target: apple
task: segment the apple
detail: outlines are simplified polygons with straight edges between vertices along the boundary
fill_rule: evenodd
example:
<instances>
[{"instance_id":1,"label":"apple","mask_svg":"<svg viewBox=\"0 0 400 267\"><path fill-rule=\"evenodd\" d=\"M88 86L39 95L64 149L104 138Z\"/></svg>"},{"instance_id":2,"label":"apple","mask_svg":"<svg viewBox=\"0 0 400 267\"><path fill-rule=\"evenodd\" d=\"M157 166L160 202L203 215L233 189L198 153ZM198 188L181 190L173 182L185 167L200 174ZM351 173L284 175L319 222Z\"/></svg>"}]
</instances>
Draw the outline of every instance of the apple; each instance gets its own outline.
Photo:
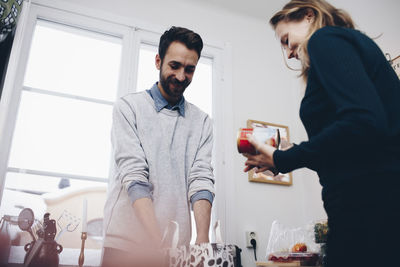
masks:
<instances>
[{"instance_id":1,"label":"apple","mask_svg":"<svg viewBox=\"0 0 400 267\"><path fill-rule=\"evenodd\" d=\"M307 251L307 247L305 243L296 243L292 248L292 252L305 252Z\"/></svg>"}]
</instances>

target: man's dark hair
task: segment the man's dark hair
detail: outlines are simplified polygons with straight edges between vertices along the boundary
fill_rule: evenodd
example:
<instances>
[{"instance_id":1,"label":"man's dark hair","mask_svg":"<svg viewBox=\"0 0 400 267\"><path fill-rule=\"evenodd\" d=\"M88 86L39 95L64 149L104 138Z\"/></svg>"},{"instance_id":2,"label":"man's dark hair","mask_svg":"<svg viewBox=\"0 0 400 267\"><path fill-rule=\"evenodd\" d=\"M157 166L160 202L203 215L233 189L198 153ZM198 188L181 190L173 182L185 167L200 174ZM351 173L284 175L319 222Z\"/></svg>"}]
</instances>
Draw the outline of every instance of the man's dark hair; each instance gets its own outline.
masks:
<instances>
[{"instance_id":1,"label":"man's dark hair","mask_svg":"<svg viewBox=\"0 0 400 267\"><path fill-rule=\"evenodd\" d=\"M168 49L171 43L176 41L181 43L185 45L189 50L195 50L200 58L201 53L203 46L203 42L200 35L188 29L182 27L178 27L172 26L169 30L165 31L163 35L160 37L160 41L158 51L161 60L163 60Z\"/></svg>"}]
</instances>

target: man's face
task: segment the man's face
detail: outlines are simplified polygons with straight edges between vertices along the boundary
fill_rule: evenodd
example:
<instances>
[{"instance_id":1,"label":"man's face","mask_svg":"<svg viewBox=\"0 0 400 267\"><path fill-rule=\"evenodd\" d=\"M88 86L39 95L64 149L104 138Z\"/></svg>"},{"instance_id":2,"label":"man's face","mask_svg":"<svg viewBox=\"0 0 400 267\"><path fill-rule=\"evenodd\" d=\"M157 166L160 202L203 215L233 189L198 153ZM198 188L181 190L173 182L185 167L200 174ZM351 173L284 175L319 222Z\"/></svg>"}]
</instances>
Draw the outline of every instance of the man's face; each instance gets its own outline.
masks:
<instances>
[{"instance_id":1,"label":"man's face","mask_svg":"<svg viewBox=\"0 0 400 267\"><path fill-rule=\"evenodd\" d=\"M157 53L156 60L156 66L160 71L160 80L159 87L162 94L168 102L177 102L182 97L185 90L191 82L193 77L198 60L198 56L195 50L190 50L183 44L179 42L172 42L167 50L163 61Z\"/></svg>"}]
</instances>

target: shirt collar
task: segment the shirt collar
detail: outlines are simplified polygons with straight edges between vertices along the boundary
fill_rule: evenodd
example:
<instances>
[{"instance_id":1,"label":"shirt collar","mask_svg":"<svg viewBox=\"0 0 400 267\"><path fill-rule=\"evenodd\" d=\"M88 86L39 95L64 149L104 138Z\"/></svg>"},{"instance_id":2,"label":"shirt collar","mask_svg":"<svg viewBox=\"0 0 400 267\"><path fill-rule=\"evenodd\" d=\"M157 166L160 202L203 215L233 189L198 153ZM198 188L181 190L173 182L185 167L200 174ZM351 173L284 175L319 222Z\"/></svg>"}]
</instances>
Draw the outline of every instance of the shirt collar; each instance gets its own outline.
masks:
<instances>
[{"instance_id":1,"label":"shirt collar","mask_svg":"<svg viewBox=\"0 0 400 267\"><path fill-rule=\"evenodd\" d=\"M178 103L173 106L169 104L167 100L163 97L158 87L157 83L155 83L150 90L147 90L151 97L153 98L157 112L161 111L164 108L171 110L178 110L179 114L184 117L185 113L185 100L183 96L182 97Z\"/></svg>"}]
</instances>

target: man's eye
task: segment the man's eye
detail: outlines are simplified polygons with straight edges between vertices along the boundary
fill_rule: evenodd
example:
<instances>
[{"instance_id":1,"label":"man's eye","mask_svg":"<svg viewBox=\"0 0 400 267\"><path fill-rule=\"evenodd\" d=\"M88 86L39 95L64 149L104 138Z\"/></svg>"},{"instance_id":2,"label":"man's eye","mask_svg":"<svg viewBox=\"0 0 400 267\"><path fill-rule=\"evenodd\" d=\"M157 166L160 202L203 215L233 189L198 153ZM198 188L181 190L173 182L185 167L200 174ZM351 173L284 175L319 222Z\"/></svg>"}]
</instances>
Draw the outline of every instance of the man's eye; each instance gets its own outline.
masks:
<instances>
[{"instance_id":1,"label":"man's eye","mask_svg":"<svg viewBox=\"0 0 400 267\"><path fill-rule=\"evenodd\" d=\"M195 70L195 68L186 68L185 72L186 71L188 73L193 73Z\"/></svg>"},{"instance_id":2,"label":"man's eye","mask_svg":"<svg viewBox=\"0 0 400 267\"><path fill-rule=\"evenodd\" d=\"M177 69L180 67L176 64L171 64L173 65L170 65L172 69L176 70Z\"/></svg>"}]
</instances>

